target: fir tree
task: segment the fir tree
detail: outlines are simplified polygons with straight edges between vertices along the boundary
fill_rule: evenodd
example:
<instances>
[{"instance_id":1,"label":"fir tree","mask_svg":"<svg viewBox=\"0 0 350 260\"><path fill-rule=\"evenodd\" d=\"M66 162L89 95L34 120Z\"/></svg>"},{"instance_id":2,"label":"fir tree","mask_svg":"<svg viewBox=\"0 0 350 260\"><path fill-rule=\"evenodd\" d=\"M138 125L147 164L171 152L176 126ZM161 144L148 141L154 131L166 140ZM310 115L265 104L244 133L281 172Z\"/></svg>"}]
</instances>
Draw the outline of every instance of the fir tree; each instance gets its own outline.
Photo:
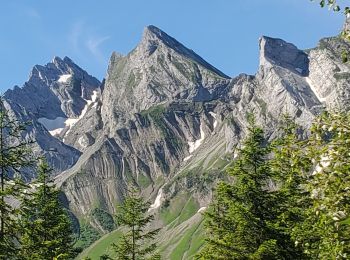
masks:
<instances>
[{"instance_id":1,"label":"fir tree","mask_svg":"<svg viewBox=\"0 0 350 260\"><path fill-rule=\"evenodd\" d=\"M207 235L206 244L200 253L197 257L199 259L297 259L292 247L292 241L276 225L276 204L278 200L276 196L276 190L268 186L274 176L271 170L268 158L270 150L267 146L263 131L255 125L254 120L250 120L249 134L244 142L238 158L234 163L234 165L228 172L233 178L233 183L228 183L222 182L218 185L213 204L205 214L205 219L207 231Z\"/></svg>"},{"instance_id":2,"label":"fir tree","mask_svg":"<svg viewBox=\"0 0 350 260\"><path fill-rule=\"evenodd\" d=\"M147 230L147 227L154 218L154 216L147 214L150 204L145 202L134 190L132 190L130 196L126 197L122 205L117 207L116 219L118 225L126 229L119 241L113 245L116 255L116 259L125 260L160 259L160 256L155 253L156 247L156 243L153 242L154 237L159 231L159 229Z\"/></svg>"},{"instance_id":3,"label":"fir tree","mask_svg":"<svg viewBox=\"0 0 350 260\"><path fill-rule=\"evenodd\" d=\"M13 207L11 202L19 199L23 189L25 188L25 185L19 176L21 169L32 166L34 162L28 145L32 142L22 139L21 133L26 129L26 124L22 124L17 121L12 119L8 111L5 107L4 100L0 96L0 259L6 259L15 258L17 255L17 236L19 231L17 223L18 209ZM12 174L12 179L10 178Z\"/></svg>"},{"instance_id":4,"label":"fir tree","mask_svg":"<svg viewBox=\"0 0 350 260\"><path fill-rule=\"evenodd\" d=\"M50 169L46 162L40 162L37 180L30 185L32 190L25 196L23 196L22 203L20 208L21 212L20 222L21 226L21 234L20 241L21 247L20 254L22 259L34 260L35 259L70 259L73 255L73 233L70 220L66 211L59 201L59 194L60 192L49 178Z\"/></svg>"},{"instance_id":5,"label":"fir tree","mask_svg":"<svg viewBox=\"0 0 350 260\"><path fill-rule=\"evenodd\" d=\"M312 168L312 164L307 152L308 143L308 139L302 139L302 134L306 132L299 126L288 116L284 116L279 138L272 142L272 157L270 161L270 165L273 175L278 187L275 192L276 200L273 208L276 218L272 223L275 230L280 234L279 241L283 246L283 250L288 253L294 259L306 259L307 257L303 254L301 245L295 242L295 226L305 222L306 216L305 212L310 206L309 194L305 188L305 184L308 180L309 173Z\"/></svg>"}]
</instances>

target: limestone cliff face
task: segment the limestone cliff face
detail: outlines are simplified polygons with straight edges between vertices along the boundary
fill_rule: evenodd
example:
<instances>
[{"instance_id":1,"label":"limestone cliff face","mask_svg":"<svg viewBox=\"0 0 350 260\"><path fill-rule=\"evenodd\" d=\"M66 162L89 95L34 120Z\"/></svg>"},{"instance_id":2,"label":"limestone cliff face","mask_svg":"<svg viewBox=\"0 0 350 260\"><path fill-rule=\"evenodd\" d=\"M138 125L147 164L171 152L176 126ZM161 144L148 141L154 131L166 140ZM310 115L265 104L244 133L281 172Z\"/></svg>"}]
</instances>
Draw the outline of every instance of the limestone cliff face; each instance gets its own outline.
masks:
<instances>
[{"instance_id":1,"label":"limestone cliff face","mask_svg":"<svg viewBox=\"0 0 350 260\"><path fill-rule=\"evenodd\" d=\"M4 97L4 103L10 114L17 120L30 123L23 137L28 140L36 141L32 146L34 154L38 156L45 156L53 169L54 174L59 173L73 166L81 154L80 151L69 145L65 144L59 136L63 137L64 133L68 131L73 122L77 121L81 115L94 92L99 90L100 82L76 65L67 56L63 59L56 57L51 62L44 66L36 65L32 70L29 79L21 88L17 86L12 89L5 92ZM29 172L23 175L28 181L35 176L35 172Z\"/></svg>"},{"instance_id":2,"label":"limestone cliff face","mask_svg":"<svg viewBox=\"0 0 350 260\"><path fill-rule=\"evenodd\" d=\"M5 94L6 104L19 120L31 119L34 126L26 133L38 141L37 152L45 154L56 171L61 173L54 178L65 194L70 208L79 218L90 219L93 208L101 208L112 214L117 203L121 202L131 184L139 186L145 198L155 202L151 209L156 211L163 210L186 194L195 200L198 209L207 206L210 201L212 187L235 156L236 149L247 132L247 114L253 113L259 125L264 128L268 139L276 135L279 122L283 114L288 114L303 126L308 127L315 116L324 109L349 109L350 66L342 62L342 52L349 49L349 44L338 37L322 39L316 48L304 51L285 41L264 36L260 40L260 65L256 75L243 74L230 78L161 30L151 25L145 29L141 42L135 49L125 56L112 53L106 77L102 84L82 70L70 60L57 58L47 66L35 66L30 79L22 89L17 88ZM92 219L91 224L99 228L96 219ZM35 92L32 103L29 96ZM64 124L61 128L57 126L60 122ZM163 219L162 225L169 224Z\"/></svg>"},{"instance_id":3,"label":"limestone cliff face","mask_svg":"<svg viewBox=\"0 0 350 260\"><path fill-rule=\"evenodd\" d=\"M71 60L67 56L63 59L55 56L52 61L44 66L36 65L31 71L29 79L21 89L17 86L12 90L7 90L3 97L9 102L18 104L25 108L27 112L32 114L38 118L44 117L50 119L54 119L57 117L78 117L86 104L86 100L92 96L93 92L100 84L98 80L90 75L79 67Z\"/></svg>"},{"instance_id":4,"label":"limestone cliff face","mask_svg":"<svg viewBox=\"0 0 350 260\"><path fill-rule=\"evenodd\" d=\"M112 55L108 70L103 94L102 117L106 127L110 127L112 132L114 128L122 126L130 116L135 113L146 110L154 106L175 100L198 101L207 101L218 98L220 89L225 87L229 83L229 78L209 64L196 54L159 29L153 26L145 28L141 42L134 50L124 57L114 54Z\"/></svg>"},{"instance_id":5,"label":"limestone cliff face","mask_svg":"<svg viewBox=\"0 0 350 260\"><path fill-rule=\"evenodd\" d=\"M234 155L235 149L246 134L248 113L254 113L258 123L265 128L268 137L272 138L276 133L282 115L288 113L300 124L308 127L315 115L325 108L341 107L347 108L349 84L345 76L349 71L349 66L341 62L341 49L349 45L339 38L322 39L318 47L308 51L302 51L292 44L279 39L264 37L260 38L260 65L257 74L253 76L243 74L231 79L159 29L152 26L146 28L141 42L132 52L125 56L114 53L111 58L99 105L85 115L89 130L83 118L69 134L79 136L79 133L88 133L82 155L74 167L59 176L62 187L69 199L71 208L78 214L87 214L93 207L102 207L113 213L116 203L122 200L130 183L140 186L146 198L154 199L161 193L162 201L172 200L180 192L186 190L191 192L202 207L210 201L212 182ZM82 149L78 143L71 142L78 149Z\"/></svg>"},{"instance_id":6,"label":"limestone cliff face","mask_svg":"<svg viewBox=\"0 0 350 260\"><path fill-rule=\"evenodd\" d=\"M325 38L320 41L318 47L309 51L310 66L310 72L307 80L309 84L313 89L315 94L318 98L326 107L336 109L341 109L349 110L350 93L349 84L350 84L349 63L342 63L342 53L347 52L350 48L350 44L339 37L334 37L332 38Z\"/></svg>"}]
</instances>

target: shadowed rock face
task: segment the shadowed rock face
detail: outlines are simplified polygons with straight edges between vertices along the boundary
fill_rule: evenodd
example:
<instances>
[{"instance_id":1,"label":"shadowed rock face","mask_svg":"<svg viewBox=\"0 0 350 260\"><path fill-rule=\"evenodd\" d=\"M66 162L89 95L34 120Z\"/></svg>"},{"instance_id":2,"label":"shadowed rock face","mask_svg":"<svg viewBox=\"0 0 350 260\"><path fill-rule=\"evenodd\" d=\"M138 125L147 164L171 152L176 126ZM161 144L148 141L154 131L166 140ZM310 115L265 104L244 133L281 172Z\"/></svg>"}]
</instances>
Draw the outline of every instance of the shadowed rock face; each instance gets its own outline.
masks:
<instances>
[{"instance_id":1,"label":"shadowed rock face","mask_svg":"<svg viewBox=\"0 0 350 260\"><path fill-rule=\"evenodd\" d=\"M36 65L31 71L29 80L20 88L16 86L13 90L9 90L5 92L4 97L9 103L15 103L19 104L25 108L27 112L32 114L38 118L45 117L49 119L53 119L57 117L78 117L86 104L85 100L90 98L96 88L101 84L97 79L89 75L75 64L67 56L63 60L56 56L51 62L44 66Z\"/></svg>"},{"instance_id":2,"label":"shadowed rock face","mask_svg":"<svg viewBox=\"0 0 350 260\"><path fill-rule=\"evenodd\" d=\"M236 148L247 132L247 113L253 113L258 124L264 127L268 138L273 138L277 133L278 125L282 115L287 113L303 126L308 127L316 114L326 108L348 109L350 68L340 60L342 49L350 47L348 43L337 37L321 40L318 46L312 50L302 51L292 44L279 39L264 37L260 38L260 66L255 76L242 74L234 78L229 78L192 51L156 27L150 26L145 29L141 42L135 49L125 56L115 53L111 56L106 79L99 88L99 82L80 69L68 59L56 59L44 67L36 66L33 70L31 78L22 89L16 89L7 93L6 100L18 118L31 118L36 126L30 131L40 142L40 151L48 151L44 144L63 147L54 155L48 154L57 161L51 164L60 173L55 179L65 193L71 210L78 216L85 217L95 208L102 208L113 214L116 203L122 201L130 184L139 185L144 196L152 200L158 195L158 201L170 203L185 191L192 196L200 207L206 207L210 200L212 187L224 168L234 156ZM63 130L57 138L51 136L45 127L36 120L41 117L52 119L59 117L79 118L74 124ZM37 101L30 103L27 96L32 91L37 92ZM50 97L50 102L46 102L41 93ZM94 219L91 224L101 229ZM58 161L65 167L57 167Z\"/></svg>"},{"instance_id":3,"label":"shadowed rock face","mask_svg":"<svg viewBox=\"0 0 350 260\"><path fill-rule=\"evenodd\" d=\"M309 72L309 59L306 53L300 50L295 46L280 39L276 39L264 36L260 38L260 66L269 67L278 66L301 75L303 76L307 76Z\"/></svg>"},{"instance_id":4,"label":"shadowed rock face","mask_svg":"<svg viewBox=\"0 0 350 260\"><path fill-rule=\"evenodd\" d=\"M29 80L21 88L17 86L12 90L6 91L4 95L5 104L11 115L20 121L25 122L31 122L24 137L36 141L32 147L34 153L38 156L45 156L53 169L55 174L59 173L73 166L81 154L77 149L63 143L60 139L53 136L49 125L54 128L62 128L60 132L64 132L68 130L65 126L64 121L69 118L74 119L79 117L95 90L99 90L100 82L95 78L91 76L75 64L67 56L63 60L56 56L51 62L44 66L36 65L31 71ZM34 172L30 172L23 176L27 179L34 177Z\"/></svg>"}]
</instances>

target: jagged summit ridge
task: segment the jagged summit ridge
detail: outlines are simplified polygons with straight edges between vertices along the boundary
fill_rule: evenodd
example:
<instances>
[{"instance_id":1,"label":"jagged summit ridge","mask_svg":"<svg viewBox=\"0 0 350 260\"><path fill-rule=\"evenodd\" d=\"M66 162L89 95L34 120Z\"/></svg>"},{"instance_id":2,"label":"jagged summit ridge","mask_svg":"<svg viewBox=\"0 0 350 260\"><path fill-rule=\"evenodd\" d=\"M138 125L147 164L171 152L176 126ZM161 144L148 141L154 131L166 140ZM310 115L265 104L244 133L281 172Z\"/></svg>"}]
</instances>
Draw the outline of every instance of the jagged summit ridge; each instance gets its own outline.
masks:
<instances>
[{"instance_id":1,"label":"jagged summit ridge","mask_svg":"<svg viewBox=\"0 0 350 260\"><path fill-rule=\"evenodd\" d=\"M62 59L56 55L52 60L52 61L43 66L41 65L35 65L32 70L29 77L28 83L39 84L43 83L47 85L51 85L54 81L58 81L62 83L67 81L59 81L62 75L74 75L78 77L83 77L84 75L88 76L98 82L98 80L91 76L85 71L73 62L70 58L66 56Z\"/></svg>"},{"instance_id":2,"label":"jagged summit ridge","mask_svg":"<svg viewBox=\"0 0 350 260\"><path fill-rule=\"evenodd\" d=\"M279 66L304 76L307 76L309 72L309 62L308 55L304 52L298 49L296 46L281 39L273 38L265 36L262 36L259 41L260 53L260 66L270 67L273 66Z\"/></svg>"},{"instance_id":3,"label":"jagged summit ridge","mask_svg":"<svg viewBox=\"0 0 350 260\"><path fill-rule=\"evenodd\" d=\"M31 71L28 81L20 88L16 87L5 92L4 96L6 100L23 105L30 112L39 117L41 116L49 118L61 116L74 117L79 115L85 104L85 99L90 99L93 92L101 83L73 62L70 58L66 57L62 59L58 57L54 57L52 61L43 66L41 65L35 65Z\"/></svg>"},{"instance_id":4,"label":"jagged summit ridge","mask_svg":"<svg viewBox=\"0 0 350 260\"><path fill-rule=\"evenodd\" d=\"M155 106L176 100L195 101L208 101L216 98L221 89L228 85L230 78L205 61L198 55L158 28L153 26L149 26L145 28L142 39L135 49L125 56L123 56L113 53L109 65L102 98L104 100L101 111L103 120L107 125L111 125L112 129L123 124L135 114L149 109Z\"/></svg>"},{"instance_id":5,"label":"jagged summit ridge","mask_svg":"<svg viewBox=\"0 0 350 260\"><path fill-rule=\"evenodd\" d=\"M163 44L169 48L173 49L173 50L182 55L196 62L207 69L211 70L220 76L224 78L230 78L219 70L207 62L201 57L192 50L186 47L174 38L170 36L166 33L157 27L153 25L148 25L150 26L145 27L143 34L142 39L139 45L145 50L148 55L150 55L158 48L159 44Z\"/></svg>"}]
</instances>

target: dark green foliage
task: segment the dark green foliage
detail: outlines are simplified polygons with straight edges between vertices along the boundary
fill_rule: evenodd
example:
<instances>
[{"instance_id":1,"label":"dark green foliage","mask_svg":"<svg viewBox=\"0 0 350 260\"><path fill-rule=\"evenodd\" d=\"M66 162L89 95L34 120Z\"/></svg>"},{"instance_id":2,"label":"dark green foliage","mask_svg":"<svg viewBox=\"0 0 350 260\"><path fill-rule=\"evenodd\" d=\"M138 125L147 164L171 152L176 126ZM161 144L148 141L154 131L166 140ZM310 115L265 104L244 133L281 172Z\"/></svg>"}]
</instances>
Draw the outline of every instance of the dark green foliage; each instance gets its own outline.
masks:
<instances>
[{"instance_id":1,"label":"dark green foliage","mask_svg":"<svg viewBox=\"0 0 350 260\"><path fill-rule=\"evenodd\" d=\"M10 184L7 184L0 192L1 199L0 201L1 221L0 248L0 260L14 258L17 254L17 246L16 241L18 237L19 227L18 223L15 216L18 216L18 209L14 208L9 204L2 198L9 196L19 197L24 184L20 180L16 180Z\"/></svg>"},{"instance_id":2,"label":"dark green foliage","mask_svg":"<svg viewBox=\"0 0 350 260\"><path fill-rule=\"evenodd\" d=\"M155 253L156 245L153 241L154 237L159 231L159 229L151 230L147 230L147 228L154 217L148 214L149 203L144 202L142 198L133 190L130 196L125 198L125 200L123 204L117 208L116 218L118 226L125 227L126 229L118 243L113 245L116 255L116 259L121 259L126 260L130 259L134 260L143 259L160 259L160 256Z\"/></svg>"},{"instance_id":3,"label":"dark green foliage","mask_svg":"<svg viewBox=\"0 0 350 260\"><path fill-rule=\"evenodd\" d=\"M350 140L350 113L325 113L317 118L313 125L310 136L305 139L301 138L303 131L287 116L283 122L284 127L281 132L281 137L273 142L270 151L265 147L261 128L252 127L239 157L229 172L234 178L233 184L223 182L218 185L215 198L205 216L208 235L206 244L198 257L200 259L348 259L350 252L350 195L349 191L350 183Z\"/></svg>"},{"instance_id":4,"label":"dark green foliage","mask_svg":"<svg viewBox=\"0 0 350 260\"><path fill-rule=\"evenodd\" d=\"M350 195L349 191L350 183L350 141L350 113L325 113L316 120L311 130L311 135L307 144L307 157L312 159L314 166L308 180L304 185L309 194L310 205L304 213L305 219L302 223L296 226L293 233L295 237L296 243L300 244L303 248L305 253L313 259L347 259L350 255L350 226L348 222L350 209Z\"/></svg>"},{"instance_id":5,"label":"dark green foliage","mask_svg":"<svg viewBox=\"0 0 350 260\"><path fill-rule=\"evenodd\" d=\"M100 255L100 260L106 260L113 259L109 257L109 256L105 254L101 256Z\"/></svg>"},{"instance_id":6,"label":"dark green foliage","mask_svg":"<svg viewBox=\"0 0 350 260\"><path fill-rule=\"evenodd\" d=\"M22 259L26 259L30 260L37 259L69 259L74 256L73 243L73 233L71 223L67 213L59 201L59 193L52 181L50 181L48 176L50 171L49 167L46 162L42 162L39 166L38 179L32 183L30 189L27 194L23 196L20 211L20 221L21 235L19 240L21 247L18 253Z\"/></svg>"},{"instance_id":7,"label":"dark green foliage","mask_svg":"<svg viewBox=\"0 0 350 260\"><path fill-rule=\"evenodd\" d=\"M75 245L75 247L81 248L84 249L88 247L96 241L101 237L101 234L91 226L88 224L81 224L80 228L79 237Z\"/></svg>"},{"instance_id":8,"label":"dark green foliage","mask_svg":"<svg viewBox=\"0 0 350 260\"><path fill-rule=\"evenodd\" d=\"M222 182L217 186L216 195L214 201L205 215L207 231L206 245L198 256L198 259L298 259L299 254L292 249L293 241L286 237L282 230L275 227L276 220L276 204L278 200L275 195L275 192L268 187L268 183L273 177L267 157L270 151L266 144L262 130L255 125L253 119L249 128L249 135L243 143L244 148L240 150L240 155L228 172L234 179L233 184Z\"/></svg>"},{"instance_id":9,"label":"dark green foliage","mask_svg":"<svg viewBox=\"0 0 350 260\"><path fill-rule=\"evenodd\" d=\"M8 259L17 255L17 244L16 242L19 230L16 218L18 215L18 209L14 208L5 198L19 199L23 189L27 188L19 176L21 169L31 167L34 161L29 150L28 145L31 142L23 141L21 134L26 128L26 124L21 124L10 117L8 112L5 107L2 97L0 97L0 259ZM11 175L13 176L11 181Z\"/></svg>"},{"instance_id":10,"label":"dark green foliage","mask_svg":"<svg viewBox=\"0 0 350 260\"><path fill-rule=\"evenodd\" d=\"M280 240L283 244L285 250L294 251L296 256L300 259L304 259L307 257L302 253L302 249L298 243L295 243L295 227L305 221L305 211L310 205L309 195L303 186L308 180L309 171L313 168L311 160L307 155L307 140L302 140L301 136L303 129L296 125L290 117L286 116L282 122L281 137L275 140L272 144L272 152L273 156L270 160L270 165L274 180L280 185L274 192L276 197L274 208L276 219L272 222L273 226L281 235Z\"/></svg>"},{"instance_id":11,"label":"dark green foliage","mask_svg":"<svg viewBox=\"0 0 350 260\"><path fill-rule=\"evenodd\" d=\"M348 58L349 54L348 51L344 50L343 50L341 54L342 60L343 64L344 63L348 62Z\"/></svg>"},{"instance_id":12,"label":"dark green foliage","mask_svg":"<svg viewBox=\"0 0 350 260\"><path fill-rule=\"evenodd\" d=\"M96 219L102 227L105 230L110 232L114 230L115 228L115 224L113 218L109 213L104 210L100 208L95 208L92 212L92 217Z\"/></svg>"}]
</instances>

